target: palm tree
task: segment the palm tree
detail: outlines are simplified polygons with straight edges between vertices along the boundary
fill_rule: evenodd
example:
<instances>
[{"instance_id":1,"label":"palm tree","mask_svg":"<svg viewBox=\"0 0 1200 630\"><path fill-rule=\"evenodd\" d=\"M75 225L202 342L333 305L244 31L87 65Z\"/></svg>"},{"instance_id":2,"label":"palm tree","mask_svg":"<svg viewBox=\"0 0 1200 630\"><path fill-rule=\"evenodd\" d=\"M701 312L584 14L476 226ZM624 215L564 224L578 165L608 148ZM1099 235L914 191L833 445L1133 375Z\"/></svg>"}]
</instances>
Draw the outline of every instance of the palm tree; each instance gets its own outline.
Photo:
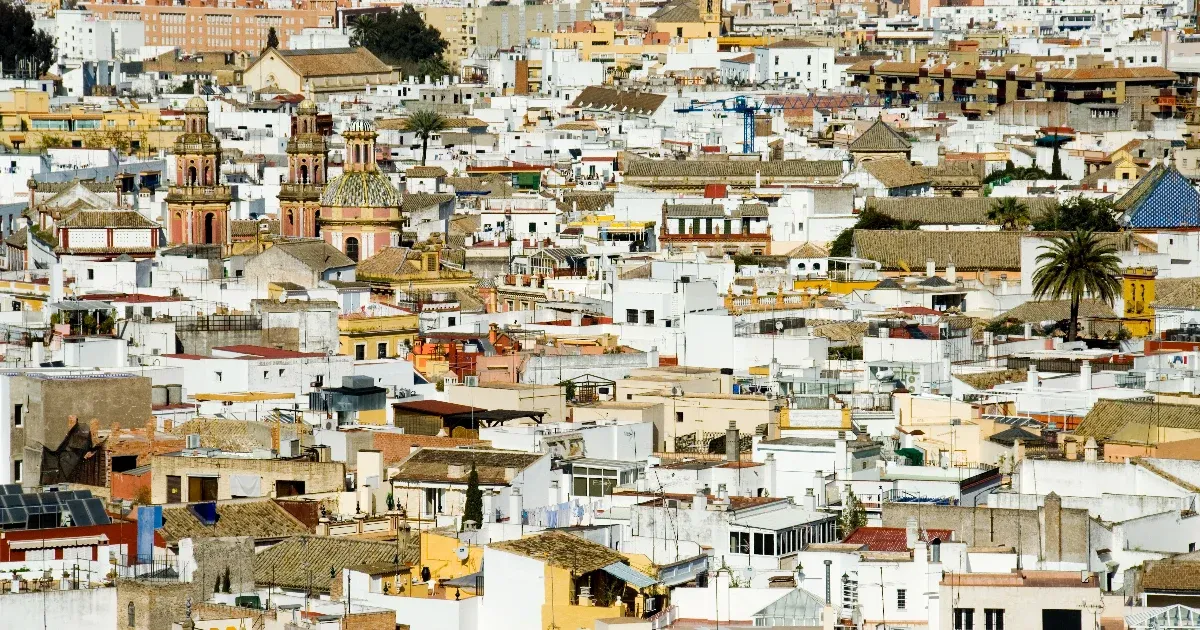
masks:
<instances>
[{"instance_id":1,"label":"palm tree","mask_svg":"<svg viewBox=\"0 0 1200 630\"><path fill-rule=\"evenodd\" d=\"M1067 341L1076 340L1080 302L1086 294L1111 304L1121 291L1120 277L1120 260L1113 245L1102 243L1094 232L1087 230L1079 230L1066 236L1050 238L1050 243L1036 259L1039 267L1033 276L1034 297L1040 300L1069 298L1071 302Z\"/></svg>"},{"instance_id":2,"label":"palm tree","mask_svg":"<svg viewBox=\"0 0 1200 630\"><path fill-rule=\"evenodd\" d=\"M365 14L357 17L350 23L351 37L351 44L357 46L367 46L373 35L377 24L375 18L369 14Z\"/></svg>"},{"instance_id":3,"label":"palm tree","mask_svg":"<svg viewBox=\"0 0 1200 630\"><path fill-rule=\"evenodd\" d=\"M445 129L447 125L447 121L442 115L431 109L425 109L413 112L404 123L404 129L411 132L415 132L422 141L422 150L421 165L425 166L427 155L429 136Z\"/></svg>"},{"instance_id":4,"label":"palm tree","mask_svg":"<svg viewBox=\"0 0 1200 630\"><path fill-rule=\"evenodd\" d=\"M1029 207L1014 197L1005 197L997 200L988 211L988 219L993 222L1001 224L1003 230L1008 230L1022 229L1030 223Z\"/></svg>"}]
</instances>

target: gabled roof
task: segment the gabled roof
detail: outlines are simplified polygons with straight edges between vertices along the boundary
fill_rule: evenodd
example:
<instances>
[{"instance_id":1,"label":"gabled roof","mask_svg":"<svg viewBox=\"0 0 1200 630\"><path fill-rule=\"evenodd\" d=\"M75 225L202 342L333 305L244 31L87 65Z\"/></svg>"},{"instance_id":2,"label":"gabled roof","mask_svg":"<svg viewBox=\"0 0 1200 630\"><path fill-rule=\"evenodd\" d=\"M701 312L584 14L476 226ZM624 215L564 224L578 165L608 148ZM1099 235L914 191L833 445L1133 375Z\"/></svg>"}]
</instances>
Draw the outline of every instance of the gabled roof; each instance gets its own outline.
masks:
<instances>
[{"instance_id":1,"label":"gabled roof","mask_svg":"<svg viewBox=\"0 0 1200 630\"><path fill-rule=\"evenodd\" d=\"M907 532L905 528L891 527L859 527L842 542L849 544L865 545L869 551L882 551L901 552L910 550L907 544ZM950 541L954 530L942 529L918 529L918 539L929 543L935 539L945 542Z\"/></svg>"},{"instance_id":2,"label":"gabled roof","mask_svg":"<svg viewBox=\"0 0 1200 630\"><path fill-rule=\"evenodd\" d=\"M1037 323L1049 321L1060 321L1070 316L1070 300L1030 300L1000 315L995 319L1002 320L1013 320L1023 323ZM1113 318L1117 315L1107 304L1100 300L1086 298L1081 300L1078 313L1080 318Z\"/></svg>"},{"instance_id":3,"label":"gabled roof","mask_svg":"<svg viewBox=\"0 0 1200 630\"><path fill-rule=\"evenodd\" d=\"M355 47L353 48L339 48L292 50L274 50L290 67L303 77L315 77L366 74L386 74L392 72L392 68L379 59L365 47Z\"/></svg>"},{"instance_id":4,"label":"gabled roof","mask_svg":"<svg viewBox=\"0 0 1200 630\"><path fill-rule=\"evenodd\" d=\"M540 560L555 567L571 570L576 576L602 569L615 563L623 563L627 561L626 557L604 546L567 533L555 531L548 531L515 540L493 543L489 546L493 549Z\"/></svg>"},{"instance_id":5,"label":"gabled roof","mask_svg":"<svg viewBox=\"0 0 1200 630\"><path fill-rule=\"evenodd\" d=\"M588 86L572 102L571 107L647 115L654 114L662 105L666 98L666 95L647 92L628 91L596 86Z\"/></svg>"},{"instance_id":6,"label":"gabled roof","mask_svg":"<svg viewBox=\"0 0 1200 630\"><path fill-rule=\"evenodd\" d=\"M159 228L158 224L145 218L135 210L117 210L87 209L73 212L57 223L57 227L64 228Z\"/></svg>"},{"instance_id":7,"label":"gabled roof","mask_svg":"<svg viewBox=\"0 0 1200 630\"><path fill-rule=\"evenodd\" d=\"M996 198L982 197L869 197L866 201L866 208L901 221L913 221L928 225L986 225L992 223L987 217L989 212L997 202ZM1041 218L1057 205L1057 200L1051 197L1033 197L1020 200L1028 207L1032 218Z\"/></svg>"},{"instance_id":8,"label":"gabled roof","mask_svg":"<svg viewBox=\"0 0 1200 630\"><path fill-rule=\"evenodd\" d=\"M187 505L165 506L163 510L163 526L160 532L169 544L185 538L207 538L237 536L251 536L257 539L268 539L283 538L311 533L304 525L271 499L254 499L217 503L217 522L210 526L201 523Z\"/></svg>"},{"instance_id":9,"label":"gabled roof","mask_svg":"<svg viewBox=\"0 0 1200 630\"><path fill-rule=\"evenodd\" d=\"M986 438L989 440L996 443L1011 447L1017 439L1021 439L1025 444L1039 444L1044 442L1044 439L1039 435L1019 427L1012 427Z\"/></svg>"},{"instance_id":10,"label":"gabled roof","mask_svg":"<svg viewBox=\"0 0 1200 630\"><path fill-rule=\"evenodd\" d=\"M397 466L397 473L391 478L396 481L454 483L466 484L468 472L472 466L476 469L481 484L504 485L512 481L506 476L510 468L519 473L542 458L543 454L491 449L468 449L422 448L412 454ZM449 475L452 464L463 467L463 475L459 477Z\"/></svg>"},{"instance_id":11,"label":"gabled roof","mask_svg":"<svg viewBox=\"0 0 1200 630\"><path fill-rule=\"evenodd\" d=\"M904 136L878 118L872 125L849 145L850 153L863 152L877 153L882 152L888 152L907 153L911 148L911 144Z\"/></svg>"},{"instance_id":12,"label":"gabled roof","mask_svg":"<svg viewBox=\"0 0 1200 630\"><path fill-rule=\"evenodd\" d=\"M311 536L293 536L254 555L254 579L257 584L270 584L283 588L328 592L332 582L329 578L331 569L335 574L346 568L371 563L392 563L400 566L418 561L419 547L414 544L399 546L392 542L377 542L345 537Z\"/></svg>"},{"instance_id":13,"label":"gabled roof","mask_svg":"<svg viewBox=\"0 0 1200 630\"><path fill-rule=\"evenodd\" d=\"M278 249L283 253L295 259L316 272L323 272L329 269L356 265L356 263L339 250L323 240L309 239L298 241L286 241L275 244L271 249Z\"/></svg>"},{"instance_id":14,"label":"gabled roof","mask_svg":"<svg viewBox=\"0 0 1200 630\"><path fill-rule=\"evenodd\" d=\"M1172 166L1165 166L1160 164L1152 169L1131 189L1116 202L1116 207L1124 212L1120 222L1134 229L1160 229L1200 227L1200 196L1185 177Z\"/></svg>"},{"instance_id":15,"label":"gabled roof","mask_svg":"<svg viewBox=\"0 0 1200 630\"><path fill-rule=\"evenodd\" d=\"M859 166L887 188L900 188L931 183L932 179L924 170L911 164L906 158L899 156L867 161Z\"/></svg>"},{"instance_id":16,"label":"gabled roof","mask_svg":"<svg viewBox=\"0 0 1200 630\"><path fill-rule=\"evenodd\" d=\"M668 3L653 13L649 18L657 22L674 23L695 23L701 21L698 0L677 0Z\"/></svg>"},{"instance_id":17,"label":"gabled roof","mask_svg":"<svg viewBox=\"0 0 1200 630\"><path fill-rule=\"evenodd\" d=\"M1116 436L1129 426L1137 426L1144 442L1146 427L1200 430L1200 415L1194 405L1113 400L1100 400L1088 413L1079 424L1075 432L1076 436L1082 438L1092 437L1098 440L1105 440Z\"/></svg>"}]
</instances>

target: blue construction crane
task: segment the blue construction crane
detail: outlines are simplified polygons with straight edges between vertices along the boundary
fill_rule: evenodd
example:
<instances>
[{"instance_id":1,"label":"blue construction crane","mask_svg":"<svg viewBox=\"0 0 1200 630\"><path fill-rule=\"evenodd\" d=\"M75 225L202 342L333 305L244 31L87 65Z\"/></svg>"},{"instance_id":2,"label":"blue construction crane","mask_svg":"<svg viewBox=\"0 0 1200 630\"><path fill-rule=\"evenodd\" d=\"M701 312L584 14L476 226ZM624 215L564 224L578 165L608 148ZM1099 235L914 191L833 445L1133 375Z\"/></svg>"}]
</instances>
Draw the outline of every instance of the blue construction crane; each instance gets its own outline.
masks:
<instances>
[{"instance_id":1,"label":"blue construction crane","mask_svg":"<svg viewBox=\"0 0 1200 630\"><path fill-rule=\"evenodd\" d=\"M719 109L721 111L737 113L743 115L743 153L750 153L754 152L755 126L755 113L773 110L777 108L753 100L746 96L740 95L724 99L711 101L698 101L694 99L686 106L676 107L675 112L680 113L686 113Z\"/></svg>"}]
</instances>

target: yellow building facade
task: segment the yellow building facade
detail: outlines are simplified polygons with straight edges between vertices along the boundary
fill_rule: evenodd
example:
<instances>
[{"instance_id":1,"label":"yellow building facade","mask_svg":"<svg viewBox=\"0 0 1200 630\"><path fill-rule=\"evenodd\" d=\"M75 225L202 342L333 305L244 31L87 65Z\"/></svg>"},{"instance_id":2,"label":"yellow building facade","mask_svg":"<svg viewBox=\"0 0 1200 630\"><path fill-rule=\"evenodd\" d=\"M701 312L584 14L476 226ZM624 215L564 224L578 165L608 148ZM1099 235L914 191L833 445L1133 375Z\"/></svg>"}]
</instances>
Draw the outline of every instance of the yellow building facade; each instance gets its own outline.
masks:
<instances>
[{"instance_id":1,"label":"yellow building facade","mask_svg":"<svg viewBox=\"0 0 1200 630\"><path fill-rule=\"evenodd\" d=\"M403 354L406 347L416 339L418 331L418 315L408 313L400 315L370 316L358 314L343 315L338 318L340 354L368 359L389 358Z\"/></svg>"},{"instance_id":2,"label":"yellow building facade","mask_svg":"<svg viewBox=\"0 0 1200 630\"><path fill-rule=\"evenodd\" d=\"M1124 305L1121 324L1135 337L1148 337L1154 333L1155 311L1153 304L1156 298L1155 290L1157 270L1151 267L1129 267L1122 273L1122 294Z\"/></svg>"},{"instance_id":3,"label":"yellow building facade","mask_svg":"<svg viewBox=\"0 0 1200 630\"><path fill-rule=\"evenodd\" d=\"M49 94L38 90L15 89L0 94L0 144L17 149L22 148L38 150L48 148L115 148L123 155L147 157L161 149L171 149L176 138L183 130L183 120L163 120L160 109L128 99L116 99L116 107L107 110L79 105L56 109L51 108Z\"/></svg>"}]
</instances>

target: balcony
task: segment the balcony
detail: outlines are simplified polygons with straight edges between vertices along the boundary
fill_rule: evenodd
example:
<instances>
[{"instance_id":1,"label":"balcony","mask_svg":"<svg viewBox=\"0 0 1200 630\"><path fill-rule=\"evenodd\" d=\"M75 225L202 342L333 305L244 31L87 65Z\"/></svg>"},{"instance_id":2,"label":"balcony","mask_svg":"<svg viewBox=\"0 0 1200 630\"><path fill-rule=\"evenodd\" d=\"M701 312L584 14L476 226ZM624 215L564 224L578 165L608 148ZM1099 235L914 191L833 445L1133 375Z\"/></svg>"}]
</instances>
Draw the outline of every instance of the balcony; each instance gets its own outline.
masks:
<instances>
[{"instance_id":1,"label":"balcony","mask_svg":"<svg viewBox=\"0 0 1200 630\"><path fill-rule=\"evenodd\" d=\"M227 202L232 200L232 190L227 186L170 186L167 202L184 201L202 201Z\"/></svg>"},{"instance_id":2,"label":"balcony","mask_svg":"<svg viewBox=\"0 0 1200 630\"><path fill-rule=\"evenodd\" d=\"M323 187L312 184L282 183L279 195L280 199L297 200L319 200Z\"/></svg>"}]
</instances>

